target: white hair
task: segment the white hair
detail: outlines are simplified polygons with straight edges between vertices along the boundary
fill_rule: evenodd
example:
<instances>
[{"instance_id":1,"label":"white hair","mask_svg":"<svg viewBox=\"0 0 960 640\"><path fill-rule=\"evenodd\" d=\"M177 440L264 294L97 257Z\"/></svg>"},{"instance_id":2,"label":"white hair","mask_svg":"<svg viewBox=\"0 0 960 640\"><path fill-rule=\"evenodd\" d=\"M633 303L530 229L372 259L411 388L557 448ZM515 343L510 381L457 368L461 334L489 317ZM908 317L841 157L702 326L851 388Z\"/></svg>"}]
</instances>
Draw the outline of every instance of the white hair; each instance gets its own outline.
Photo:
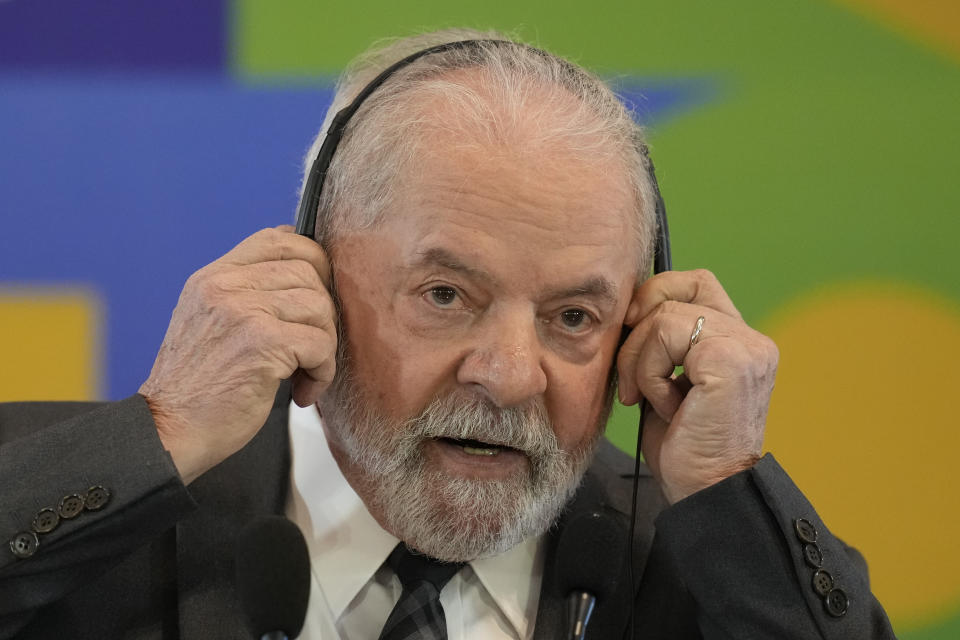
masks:
<instances>
[{"instance_id":1,"label":"white hair","mask_svg":"<svg viewBox=\"0 0 960 640\"><path fill-rule=\"evenodd\" d=\"M426 132L455 129L479 144L513 147L524 145L533 153L551 144L591 161L620 161L636 204L635 231L639 248L638 275L645 276L650 272L655 230L655 190L650 177L643 132L622 102L602 80L574 64L496 33L459 29L441 31L395 40L359 56L341 76L321 130L306 156L303 187L334 115L353 100L368 83L391 64L415 52L443 43L473 39L480 42L427 55L398 70L367 99L346 127L326 177L317 213L316 240L329 246L342 231L373 226L397 196L397 180L410 180L416 159L431 151ZM424 111L425 104L449 105L448 118ZM536 156L538 163L548 161L550 157ZM479 74L458 73L475 69Z\"/></svg>"}]
</instances>

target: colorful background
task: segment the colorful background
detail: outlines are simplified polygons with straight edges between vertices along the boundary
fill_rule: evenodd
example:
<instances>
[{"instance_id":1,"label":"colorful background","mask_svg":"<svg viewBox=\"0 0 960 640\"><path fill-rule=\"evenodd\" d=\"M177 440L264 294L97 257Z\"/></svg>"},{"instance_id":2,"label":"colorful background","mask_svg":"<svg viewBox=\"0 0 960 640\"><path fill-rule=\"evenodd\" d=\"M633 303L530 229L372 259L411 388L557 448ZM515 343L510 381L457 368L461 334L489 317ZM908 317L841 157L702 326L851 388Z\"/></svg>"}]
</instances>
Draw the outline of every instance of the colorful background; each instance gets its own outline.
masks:
<instances>
[{"instance_id":1,"label":"colorful background","mask_svg":"<svg viewBox=\"0 0 960 640\"><path fill-rule=\"evenodd\" d=\"M303 153L323 118L332 80L349 59L376 38L443 26L462 25L510 30L611 77L648 126L672 228L677 268L707 267L716 272L750 323L776 338L783 354L766 441L836 533L858 545L870 562L873 585L903 640L960 639L960 500L953 467L960 436L953 405L960 388L960 263L957 259L960 200L960 11L952 0L707 0L555 2L324 2L247 0L132 2L126 0L0 0L0 399L119 398L134 392L147 374L185 277L258 228L292 221ZM617 442L631 451L636 416L620 408L609 431Z\"/></svg>"}]
</instances>

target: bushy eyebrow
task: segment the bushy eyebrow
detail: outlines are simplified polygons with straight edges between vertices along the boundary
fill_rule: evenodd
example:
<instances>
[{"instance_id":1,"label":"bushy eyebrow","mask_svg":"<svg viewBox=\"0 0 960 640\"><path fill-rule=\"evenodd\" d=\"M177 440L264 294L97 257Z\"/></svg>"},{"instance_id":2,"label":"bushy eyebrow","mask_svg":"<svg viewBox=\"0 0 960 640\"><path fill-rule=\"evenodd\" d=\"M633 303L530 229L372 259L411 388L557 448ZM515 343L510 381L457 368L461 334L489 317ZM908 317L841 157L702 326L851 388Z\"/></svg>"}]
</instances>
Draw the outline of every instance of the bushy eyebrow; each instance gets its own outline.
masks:
<instances>
[{"instance_id":1,"label":"bushy eyebrow","mask_svg":"<svg viewBox=\"0 0 960 640\"><path fill-rule=\"evenodd\" d=\"M541 297L545 300L558 300L581 297L594 299L600 304L615 308L618 301L618 294L616 285L610 280L601 276L592 276L577 285L546 290ZM454 254L448 250L440 247L432 247L417 253L418 258L411 266L418 268L433 266L444 268L490 284L495 284L495 278L486 271L466 264Z\"/></svg>"},{"instance_id":2,"label":"bushy eyebrow","mask_svg":"<svg viewBox=\"0 0 960 640\"><path fill-rule=\"evenodd\" d=\"M580 284L572 287L547 290L545 299L564 299L578 297L585 297L595 299L600 303L614 308L618 301L617 288L609 279L599 276L594 276Z\"/></svg>"},{"instance_id":3,"label":"bushy eyebrow","mask_svg":"<svg viewBox=\"0 0 960 640\"><path fill-rule=\"evenodd\" d=\"M438 247L434 247L418 252L419 259L414 262L412 266L418 268L436 266L466 275L476 279L491 283L495 280L492 275L485 271L465 264L456 256L451 252L446 249Z\"/></svg>"}]
</instances>

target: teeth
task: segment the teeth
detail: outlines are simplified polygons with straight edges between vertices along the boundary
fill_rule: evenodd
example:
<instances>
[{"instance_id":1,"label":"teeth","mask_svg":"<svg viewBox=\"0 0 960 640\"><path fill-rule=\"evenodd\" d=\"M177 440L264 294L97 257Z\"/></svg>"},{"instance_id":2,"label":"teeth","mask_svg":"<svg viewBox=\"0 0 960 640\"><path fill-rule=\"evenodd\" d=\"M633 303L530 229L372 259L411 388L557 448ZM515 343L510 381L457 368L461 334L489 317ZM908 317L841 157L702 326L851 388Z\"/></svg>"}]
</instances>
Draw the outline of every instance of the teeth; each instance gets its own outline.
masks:
<instances>
[{"instance_id":1,"label":"teeth","mask_svg":"<svg viewBox=\"0 0 960 640\"><path fill-rule=\"evenodd\" d=\"M494 456L499 455L500 449L494 448L480 448L468 446L463 446L462 448L464 452L471 455L486 456Z\"/></svg>"}]
</instances>

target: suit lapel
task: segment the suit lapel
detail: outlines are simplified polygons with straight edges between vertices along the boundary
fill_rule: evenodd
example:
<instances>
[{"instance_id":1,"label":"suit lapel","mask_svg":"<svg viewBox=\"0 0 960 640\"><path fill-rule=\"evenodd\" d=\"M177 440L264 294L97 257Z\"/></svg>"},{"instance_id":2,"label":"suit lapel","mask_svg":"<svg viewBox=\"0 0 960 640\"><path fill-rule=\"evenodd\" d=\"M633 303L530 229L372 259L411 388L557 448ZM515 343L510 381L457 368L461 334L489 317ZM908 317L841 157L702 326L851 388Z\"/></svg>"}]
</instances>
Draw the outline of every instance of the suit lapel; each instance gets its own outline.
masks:
<instances>
[{"instance_id":1,"label":"suit lapel","mask_svg":"<svg viewBox=\"0 0 960 640\"><path fill-rule=\"evenodd\" d=\"M177 525L177 582L179 597L180 639L185 640L249 637L244 616L236 596L233 582L235 538L247 523L260 516L283 513L288 486L290 461L287 418L289 401L289 385L283 384L265 425L248 445L191 484L188 489L201 508Z\"/></svg>"}]
</instances>

